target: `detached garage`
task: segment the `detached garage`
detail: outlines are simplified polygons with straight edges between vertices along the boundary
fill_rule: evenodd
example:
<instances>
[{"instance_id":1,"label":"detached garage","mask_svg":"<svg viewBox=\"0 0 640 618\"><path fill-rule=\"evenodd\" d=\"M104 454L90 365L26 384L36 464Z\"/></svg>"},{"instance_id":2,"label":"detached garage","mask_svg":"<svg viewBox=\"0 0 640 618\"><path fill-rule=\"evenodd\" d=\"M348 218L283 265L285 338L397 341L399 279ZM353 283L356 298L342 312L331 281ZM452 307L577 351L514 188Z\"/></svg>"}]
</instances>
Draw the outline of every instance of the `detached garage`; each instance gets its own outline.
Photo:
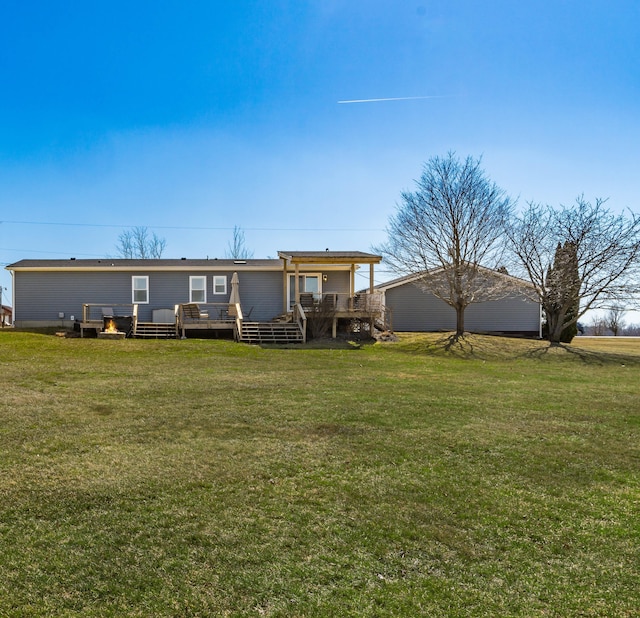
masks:
<instances>
[{"instance_id":1,"label":"detached garage","mask_svg":"<svg viewBox=\"0 0 640 618\"><path fill-rule=\"evenodd\" d=\"M456 329L456 314L453 308L429 292L419 287L420 275L410 275L376 286L376 290L383 293L385 306L391 309L393 329L397 332L419 332L452 331ZM541 312L539 304L522 291L530 285L519 279L493 271L493 275L513 282L513 292L499 299L470 304L465 311L465 330L470 332L535 337L541 337Z\"/></svg>"}]
</instances>

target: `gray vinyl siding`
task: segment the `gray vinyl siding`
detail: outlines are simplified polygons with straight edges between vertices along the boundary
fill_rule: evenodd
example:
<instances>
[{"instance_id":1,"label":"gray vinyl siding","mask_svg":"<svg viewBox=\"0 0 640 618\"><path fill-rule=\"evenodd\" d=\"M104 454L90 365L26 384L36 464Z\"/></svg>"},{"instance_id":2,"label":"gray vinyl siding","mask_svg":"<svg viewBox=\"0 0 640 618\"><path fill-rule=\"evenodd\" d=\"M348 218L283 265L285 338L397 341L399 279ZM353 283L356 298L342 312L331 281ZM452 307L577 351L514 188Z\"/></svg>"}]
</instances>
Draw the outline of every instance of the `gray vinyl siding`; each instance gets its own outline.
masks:
<instances>
[{"instance_id":1,"label":"gray vinyl siding","mask_svg":"<svg viewBox=\"0 0 640 618\"><path fill-rule=\"evenodd\" d=\"M449 331L456 329L456 317L454 309L430 293L422 290L412 283L407 283L385 291L385 304L392 309L394 331ZM499 300L472 304L465 310L465 330L473 332L512 332L537 334L539 329L540 315L539 304L522 297L515 296Z\"/></svg>"},{"instance_id":2,"label":"gray vinyl siding","mask_svg":"<svg viewBox=\"0 0 640 618\"><path fill-rule=\"evenodd\" d=\"M346 271L332 271L326 273L327 277L327 281L322 283L322 289L323 293L330 293L328 292L343 294L350 294L350 273Z\"/></svg>"},{"instance_id":3,"label":"gray vinyl siding","mask_svg":"<svg viewBox=\"0 0 640 618\"><path fill-rule=\"evenodd\" d=\"M450 330L455 329L455 313L449 306L435 298L432 294L427 294L412 284L406 284L385 291L385 305L392 310L393 327L395 331L427 331Z\"/></svg>"},{"instance_id":4,"label":"gray vinyl siding","mask_svg":"<svg viewBox=\"0 0 640 618\"><path fill-rule=\"evenodd\" d=\"M15 304L14 319L20 323L37 322L59 323L59 313L64 313L67 321L72 316L78 320L82 318L82 305L86 303L107 306L132 303L132 276L149 276L149 304L138 304L138 317L140 321L151 321L153 309L173 308L177 304L189 302L189 276L206 276L207 303L227 303L231 290L231 278L234 271L151 271L119 272L115 271L97 272L71 271L18 271L14 272ZM240 299L244 314L257 321L270 320L283 312L283 271L238 271ZM324 284L324 291L349 292L349 271L328 272L328 280ZM227 277L227 290L225 295L213 294L213 275L223 275Z\"/></svg>"},{"instance_id":5,"label":"gray vinyl siding","mask_svg":"<svg viewBox=\"0 0 640 618\"><path fill-rule=\"evenodd\" d=\"M282 283L283 277L282 272L273 271L263 272L248 272L238 272L240 302L245 319L252 321L267 321L282 313L283 300L282 295ZM229 278L229 293L231 276Z\"/></svg>"},{"instance_id":6,"label":"gray vinyl siding","mask_svg":"<svg viewBox=\"0 0 640 618\"><path fill-rule=\"evenodd\" d=\"M58 321L58 313L63 312L67 320L73 315L77 320L82 317L82 303L96 303L108 305L131 302L131 273L51 272L16 272L14 275L15 317L18 322L41 321Z\"/></svg>"},{"instance_id":7,"label":"gray vinyl siding","mask_svg":"<svg viewBox=\"0 0 640 618\"><path fill-rule=\"evenodd\" d=\"M283 275L282 271L263 272L245 272L239 273L239 291L243 313L252 321L267 321L272 319L283 312ZM349 293L350 272L346 271L327 272L327 281L323 283L323 292Z\"/></svg>"},{"instance_id":8,"label":"gray vinyl siding","mask_svg":"<svg viewBox=\"0 0 640 618\"><path fill-rule=\"evenodd\" d=\"M465 329L474 332L517 332L538 334L540 323L540 308L539 304L523 297L514 296L499 300L473 304L468 307L465 313Z\"/></svg>"}]
</instances>

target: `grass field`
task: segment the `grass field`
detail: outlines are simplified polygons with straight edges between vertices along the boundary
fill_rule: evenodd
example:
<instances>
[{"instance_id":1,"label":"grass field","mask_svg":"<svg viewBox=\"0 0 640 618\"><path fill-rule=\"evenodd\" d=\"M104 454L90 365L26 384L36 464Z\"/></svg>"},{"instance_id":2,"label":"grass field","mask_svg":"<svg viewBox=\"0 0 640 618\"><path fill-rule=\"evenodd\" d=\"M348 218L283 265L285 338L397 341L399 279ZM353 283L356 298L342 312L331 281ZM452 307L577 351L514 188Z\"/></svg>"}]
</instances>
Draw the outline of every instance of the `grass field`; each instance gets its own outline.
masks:
<instances>
[{"instance_id":1,"label":"grass field","mask_svg":"<svg viewBox=\"0 0 640 618\"><path fill-rule=\"evenodd\" d=\"M550 347L543 342L473 336L454 346L442 335L403 337L398 343L265 349L222 341L102 341L6 331L0 333L0 616L329 616L639 616L640 601L640 340L578 339L569 347Z\"/></svg>"}]
</instances>

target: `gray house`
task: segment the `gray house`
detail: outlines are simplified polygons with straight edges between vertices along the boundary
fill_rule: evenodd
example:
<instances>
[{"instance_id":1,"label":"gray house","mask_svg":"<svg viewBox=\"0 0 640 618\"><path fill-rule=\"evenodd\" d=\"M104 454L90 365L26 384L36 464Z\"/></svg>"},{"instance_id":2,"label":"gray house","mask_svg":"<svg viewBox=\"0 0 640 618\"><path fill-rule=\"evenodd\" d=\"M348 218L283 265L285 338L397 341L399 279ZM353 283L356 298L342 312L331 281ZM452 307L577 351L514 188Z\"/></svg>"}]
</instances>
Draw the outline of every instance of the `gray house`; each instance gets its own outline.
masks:
<instances>
[{"instance_id":1,"label":"gray house","mask_svg":"<svg viewBox=\"0 0 640 618\"><path fill-rule=\"evenodd\" d=\"M499 277L513 289L498 300L489 300L469 305L465 312L465 329L469 332L537 337L541 336L541 311L539 302L533 300L533 294L526 294L527 289L532 287L527 282L495 271L487 271L488 276ZM392 316L393 329L398 332L418 332L451 331L456 329L456 315L454 309L432 294L419 287L418 282L420 275L416 274L395 279L374 288L383 295L381 301Z\"/></svg>"},{"instance_id":2,"label":"gray house","mask_svg":"<svg viewBox=\"0 0 640 618\"><path fill-rule=\"evenodd\" d=\"M22 260L6 267L13 275L14 301L14 325L19 328L54 326L79 329L82 335L106 330L108 317L130 318L130 323L121 329L136 336L182 336L196 330L231 330L239 340L305 340L308 315L323 312L332 317L334 337L340 320L358 319L373 322L382 318L384 310L380 301L381 295L373 289L373 268L381 260L380 256L367 253L326 251L312 252L280 251L277 259L221 260L167 259L114 259ZM355 294L355 272L363 264L369 265L369 292Z\"/></svg>"}]
</instances>

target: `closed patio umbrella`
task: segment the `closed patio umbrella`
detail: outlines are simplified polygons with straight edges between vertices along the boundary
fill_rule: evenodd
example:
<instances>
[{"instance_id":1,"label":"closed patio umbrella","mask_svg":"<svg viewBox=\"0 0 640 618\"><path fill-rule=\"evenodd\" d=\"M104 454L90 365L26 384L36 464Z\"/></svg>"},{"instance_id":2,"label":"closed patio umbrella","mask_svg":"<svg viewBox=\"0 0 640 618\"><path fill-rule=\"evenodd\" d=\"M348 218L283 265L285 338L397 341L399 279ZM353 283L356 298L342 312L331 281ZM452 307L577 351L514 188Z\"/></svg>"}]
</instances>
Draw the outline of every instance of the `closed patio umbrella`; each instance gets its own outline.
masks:
<instances>
[{"instance_id":1,"label":"closed patio umbrella","mask_svg":"<svg viewBox=\"0 0 640 618\"><path fill-rule=\"evenodd\" d=\"M240 304L239 287L239 280L237 272L234 272L232 277L231 284L231 291L229 299L229 306L228 313L232 316L236 316L236 304Z\"/></svg>"}]
</instances>

